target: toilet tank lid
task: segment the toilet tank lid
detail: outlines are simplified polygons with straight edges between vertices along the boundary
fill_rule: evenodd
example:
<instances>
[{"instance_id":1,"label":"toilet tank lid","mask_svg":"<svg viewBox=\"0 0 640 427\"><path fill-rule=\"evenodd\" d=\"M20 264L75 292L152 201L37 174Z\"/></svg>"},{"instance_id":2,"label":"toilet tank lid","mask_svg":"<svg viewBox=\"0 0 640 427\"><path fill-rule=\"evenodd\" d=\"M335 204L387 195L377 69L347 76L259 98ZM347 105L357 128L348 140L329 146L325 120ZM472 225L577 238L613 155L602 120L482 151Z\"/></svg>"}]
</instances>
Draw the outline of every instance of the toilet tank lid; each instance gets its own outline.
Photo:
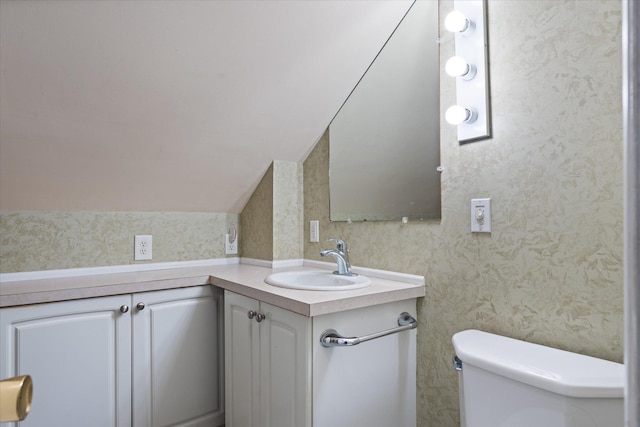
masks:
<instances>
[{"instance_id":1,"label":"toilet tank lid","mask_svg":"<svg viewBox=\"0 0 640 427\"><path fill-rule=\"evenodd\" d=\"M540 345L476 330L467 330L455 334L452 339L456 354L463 363L463 371L466 363L502 376L536 387L565 396L584 398L620 398L624 396L625 370L622 364Z\"/></svg>"}]
</instances>

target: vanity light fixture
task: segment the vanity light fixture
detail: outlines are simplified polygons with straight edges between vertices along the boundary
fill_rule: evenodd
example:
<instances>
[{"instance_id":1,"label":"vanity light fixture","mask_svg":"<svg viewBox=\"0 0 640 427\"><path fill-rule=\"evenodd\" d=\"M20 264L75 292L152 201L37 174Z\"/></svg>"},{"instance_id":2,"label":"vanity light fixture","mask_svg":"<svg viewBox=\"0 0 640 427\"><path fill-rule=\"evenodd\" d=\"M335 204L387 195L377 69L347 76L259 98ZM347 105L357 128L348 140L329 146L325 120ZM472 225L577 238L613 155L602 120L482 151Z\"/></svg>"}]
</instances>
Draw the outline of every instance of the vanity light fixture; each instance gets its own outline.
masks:
<instances>
[{"instance_id":1,"label":"vanity light fixture","mask_svg":"<svg viewBox=\"0 0 640 427\"><path fill-rule=\"evenodd\" d=\"M448 74L456 78L456 104L448 109L445 114L445 119L449 123L457 126L458 142L469 142L491 137L488 59L486 20L486 0L454 0L454 11L448 14L444 23L447 30L455 33L455 56L446 61L445 70Z\"/></svg>"}]
</instances>

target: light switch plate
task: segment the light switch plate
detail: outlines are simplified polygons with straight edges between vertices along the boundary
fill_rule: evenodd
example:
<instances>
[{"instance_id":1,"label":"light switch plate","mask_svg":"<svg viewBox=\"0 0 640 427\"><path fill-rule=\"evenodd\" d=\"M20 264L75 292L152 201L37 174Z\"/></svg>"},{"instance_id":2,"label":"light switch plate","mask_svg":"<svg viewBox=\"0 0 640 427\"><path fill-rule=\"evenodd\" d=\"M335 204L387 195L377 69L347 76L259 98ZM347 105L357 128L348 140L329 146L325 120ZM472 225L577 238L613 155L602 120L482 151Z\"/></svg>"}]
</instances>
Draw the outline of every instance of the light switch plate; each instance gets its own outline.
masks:
<instances>
[{"instance_id":1,"label":"light switch plate","mask_svg":"<svg viewBox=\"0 0 640 427\"><path fill-rule=\"evenodd\" d=\"M309 241L312 242L319 242L319 220L311 220L310 223L310 232Z\"/></svg>"},{"instance_id":2,"label":"light switch plate","mask_svg":"<svg viewBox=\"0 0 640 427\"><path fill-rule=\"evenodd\" d=\"M471 232L490 233L491 231L491 198L485 198L481 199L471 199Z\"/></svg>"}]
</instances>

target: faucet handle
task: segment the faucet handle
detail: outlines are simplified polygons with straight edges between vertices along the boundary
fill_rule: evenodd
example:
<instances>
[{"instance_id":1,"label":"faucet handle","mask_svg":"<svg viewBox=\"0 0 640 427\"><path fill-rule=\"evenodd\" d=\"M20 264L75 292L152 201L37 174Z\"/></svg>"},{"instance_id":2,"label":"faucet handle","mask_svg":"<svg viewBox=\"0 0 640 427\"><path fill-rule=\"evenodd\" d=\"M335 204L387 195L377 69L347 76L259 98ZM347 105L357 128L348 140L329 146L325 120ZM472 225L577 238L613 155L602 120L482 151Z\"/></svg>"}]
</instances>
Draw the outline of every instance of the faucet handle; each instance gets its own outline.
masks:
<instances>
[{"instance_id":1,"label":"faucet handle","mask_svg":"<svg viewBox=\"0 0 640 427\"><path fill-rule=\"evenodd\" d=\"M331 238L327 239L330 241L334 241L336 244L337 250L342 252L346 252L347 250L347 245L345 241L341 239L335 238Z\"/></svg>"}]
</instances>

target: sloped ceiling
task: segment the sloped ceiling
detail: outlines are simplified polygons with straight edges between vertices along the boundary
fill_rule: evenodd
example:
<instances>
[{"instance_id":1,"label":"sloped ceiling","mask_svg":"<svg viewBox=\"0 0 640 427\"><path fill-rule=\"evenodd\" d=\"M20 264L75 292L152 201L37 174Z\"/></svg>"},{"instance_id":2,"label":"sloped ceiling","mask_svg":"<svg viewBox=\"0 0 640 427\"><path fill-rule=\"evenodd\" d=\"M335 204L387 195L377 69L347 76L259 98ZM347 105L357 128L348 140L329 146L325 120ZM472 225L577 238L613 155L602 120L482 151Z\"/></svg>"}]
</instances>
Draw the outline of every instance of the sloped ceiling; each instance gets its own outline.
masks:
<instances>
[{"instance_id":1,"label":"sloped ceiling","mask_svg":"<svg viewBox=\"0 0 640 427\"><path fill-rule=\"evenodd\" d=\"M410 6L410 1L220 1L0 0L0 209L240 212L272 160L303 161L363 73Z\"/></svg>"}]
</instances>

